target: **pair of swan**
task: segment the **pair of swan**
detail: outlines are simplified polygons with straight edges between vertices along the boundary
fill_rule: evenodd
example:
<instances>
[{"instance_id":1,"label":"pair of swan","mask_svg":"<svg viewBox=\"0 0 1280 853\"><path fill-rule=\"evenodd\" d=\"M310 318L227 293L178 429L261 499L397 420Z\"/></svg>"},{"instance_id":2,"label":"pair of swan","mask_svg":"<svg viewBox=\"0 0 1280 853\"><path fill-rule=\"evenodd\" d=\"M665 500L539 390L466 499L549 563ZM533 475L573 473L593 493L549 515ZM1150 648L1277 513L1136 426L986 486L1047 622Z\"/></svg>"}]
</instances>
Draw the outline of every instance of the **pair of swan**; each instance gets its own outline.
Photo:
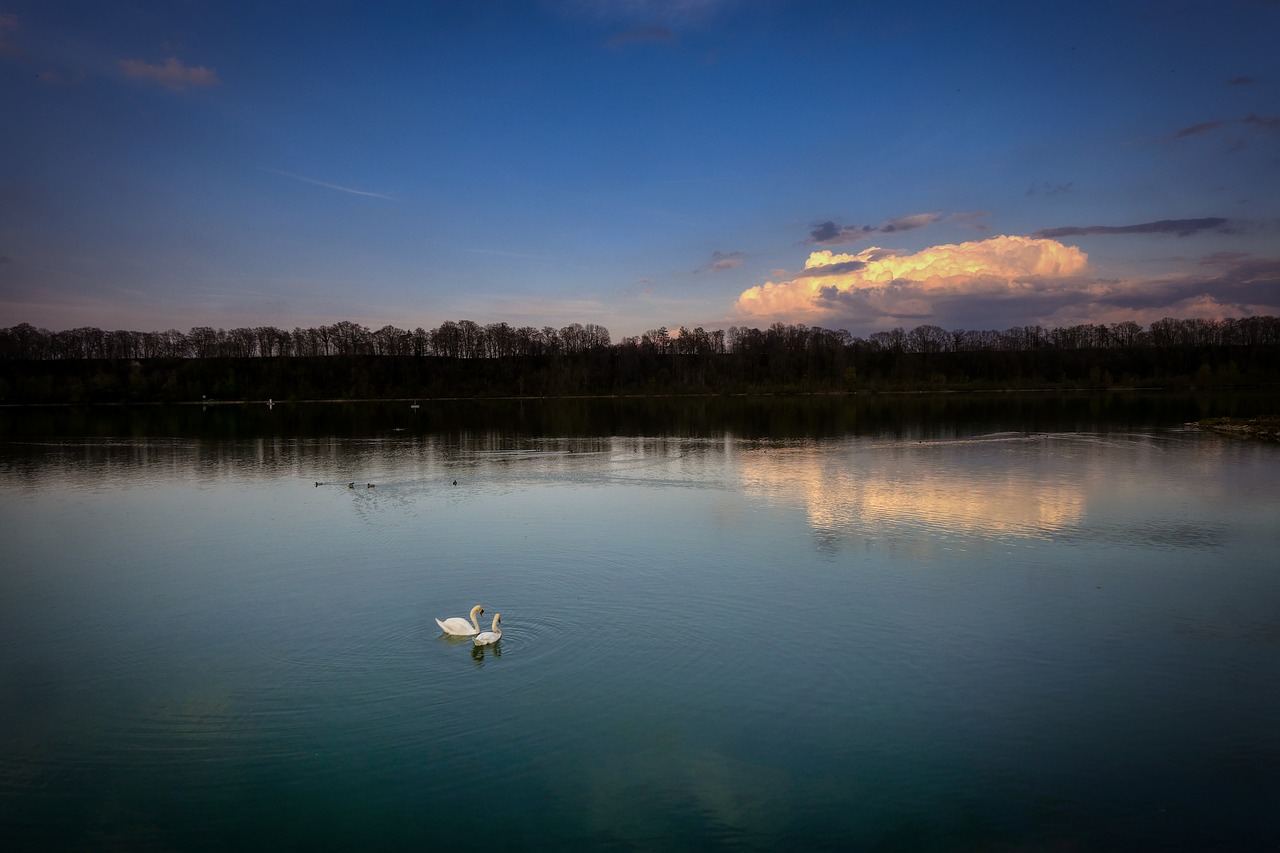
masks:
<instances>
[{"instance_id":1,"label":"pair of swan","mask_svg":"<svg viewBox=\"0 0 1280 853\"><path fill-rule=\"evenodd\" d=\"M495 643L501 638L501 631L499 625L501 614L495 614L490 631L481 632L476 618L485 611L481 605L475 605L469 613L470 622L460 617L452 617L444 620L436 619L437 623L445 634L457 636L472 636L475 645L485 645Z\"/></svg>"}]
</instances>

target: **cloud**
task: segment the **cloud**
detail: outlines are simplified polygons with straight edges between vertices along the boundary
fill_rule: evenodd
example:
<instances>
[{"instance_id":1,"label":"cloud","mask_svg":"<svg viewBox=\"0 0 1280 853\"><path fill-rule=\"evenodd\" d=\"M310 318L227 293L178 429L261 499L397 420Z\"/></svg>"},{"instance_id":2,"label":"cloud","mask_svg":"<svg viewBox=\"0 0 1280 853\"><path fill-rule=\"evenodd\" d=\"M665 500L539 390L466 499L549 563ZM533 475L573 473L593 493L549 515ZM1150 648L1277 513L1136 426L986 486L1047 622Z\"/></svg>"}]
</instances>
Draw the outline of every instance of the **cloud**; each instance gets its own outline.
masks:
<instances>
[{"instance_id":1,"label":"cloud","mask_svg":"<svg viewBox=\"0 0 1280 853\"><path fill-rule=\"evenodd\" d=\"M912 230L930 225L942 218L940 213L921 213L887 220L878 226L842 226L830 220L815 224L809 238L803 242L814 245L840 245L871 237L876 234L889 234Z\"/></svg>"},{"instance_id":2,"label":"cloud","mask_svg":"<svg viewBox=\"0 0 1280 853\"><path fill-rule=\"evenodd\" d=\"M82 83L86 79L86 75L82 72L70 73L65 73L54 70L46 70L36 73L36 79L43 84L53 86L72 85Z\"/></svg>"},{"instance_id":3,"label":"cloud","mask_svg":"<svg viewBox=\"0 0 1280 853\"><path fill-rule=\"evenodd\" d=\"M832 221L828 220L815 225L806 243L822 245L827 244L841 244L855 241L869 235L871 231L870 226L841 226Z\"/></svg>"},{"instance_id":4,"label":"cloud","mask_svg":"<svg viewBox=\"0 0 1280 853\"><path fill-rule=\"evenodd\" d=\"M913 230L931 224L941 218L939 213L922 213L888 220L879 227L878 232L883 233L893 233L901 231Z\"/></svg>"},{"instance_id":5,"label":"cloud","mask_svg":"<svg viewBox=\"0 0 1280 853\"><path fill-rule=\"evenodd\" d=\"M1196 262L1201 266L1215 266L1234 265L1239 263L1250 257L1249 253L1239 252L1220 251L1202 257Z\"/></svg>"},{"instance_id":6,"label":"cloud","mask_svg":"<svg viewBox=\"0 0 1280 853\"><path fill-rule=\"evenodd\" d=\"M20 31L21 27L17 16L10 13L0 13L0 55L16 59L24 56L25 52L21 46L14 40L14 36Z\"/></svg>"},{"instance_id":7,"label":"cloud","mask_svg":"<svg viewBox=\"0 0 1280 853\"><path fill-rule=\"evenodd\" d=\"M987 211L969 211L965 212L958 212L950 214L946 217L947 221L964 228L968 228L979 231L988 231L990 227L986 224L986 220L989 215Z\"/></svg>"},{"instance_id":8,"label":"cloud","mask_svg":"<svg viewBox=\"0 0 1280 853\"><path fill-rule=\"evenodd\" d=\"M1139 280L1097 281L1074 302L1061 304L1045 318L1046 324L1061 326L1083 322L1102 323L1132 320L1145 325L1165 317L1222 319L1227 318L1280 314L1280 258L1245 258L1232 264L1220 255L1208 256L1218 262L1204 265L1218 268L1217 274L1206 275L1198 270L1190 274L1157 279Z\"/></svg>"},{"instance_id":9,"label":"cloud","mask_svg":"<svg viewBox=\"0 0 1280 853\"><path fill-rule=\"evenodd\" d=\"M935 246L913 254L892 253L874 246L856 254L840 254L826 250L811 252L803 271L784 281L772 282L743 291L734 308L736 314L747 317L767 317L798 322L828 321L834 319L926 318L933 315L938 300L1001 300L1038 291L1055 290L1087 271L1087 254L1053 240L998 235L981 241Z\"/></svg>"},{"instance_id":10,"label":"cloud","mask_svg":"<svg viewBox=\"0 0 1280 853\"><path fill-rule=\"evenodd\" d=\"M826 277L861 271L867 267L869 261L860 259L836 261L830 263L808 267L795 275L794 278Z\"/></svg>"},{"instance_id":11,"label":"cloud","mask_svg":"<svg viewBox=\"0 0 1280 853\"><path fill-rule=\"evenodd\" d=\"M712 272L719 272L735 268L741 265L745 257L743 253L739 251L724 253L716 250L712 255L711 261L706 266L700 269Z\"/></svg>"},{"instance_id":12,"label":"cloud","mask_svg":"<svg viewBox=\"0 0 1280 853\"><path fill-rule=\"evenodd\" d=\"M390 196L385 194L357 189L326 182L280 170L268 169L267 171L299 181L346 193L362 196L378 198L389 200L395 200Z\"/></svg>"},{"instance_id":13,"label":"cloud","mask_svg":"<svg viewBox=\"0 0 1280 853\"><path fill-rule=\"evenodd\" d=\"M1051 184L1047 182L1042 182L1038 185L1033 183L1026 192L1026 196L1035 196L1038 191L1043 193L1047 196L1051 196L1069 192L1073 189L1074 182L1068 182L1060 184Z\"/></svg>"},{"instance_id":14,"label":"cloud","mask_svg":"<svg viewBox=\"0 0 1280 853\"><path fill-rule=\"evenodd\" d=\"M1185 274L1151 279L1099 277L1090 267L1087 254L1053 239L998 235L981 241L934 246L909 255L872 247L855 254L812 251L802 271L742 292L731 312L738 320L751 323L794 322L846 329L864 335L898 326L937 325L949 329L1000 329L1031 324L1061 326L1134 320L1145 325L1166 316L1218 318L1280 314L1280 259L1218 252L1189 263Z\"/></svg>"},{"instance_id":15,"label":"cloud","mask_svg":"<svg viewBox=\"0 0 1280 853\"><path fill-rule=\"evenodd\" d=\"M1238 76L1228 80L1226 84L1233 86L1251 85L1258 82L1257 78L1249 76Z\"/></svg>"},{"instance_id":16,"label":"cloud","mask_svg":"<svg viewBox=\"0 0 1280 853\"><path fill-rule=\"evenodd\" d=\"M1126 234L1175 234L1180 237L1184 237L1208 230L1214 230L1223 233L1232 233L1227 227L1228 219L1215 217L1192 219L1164 220L1125 226L1072 226L1044 229L1032 233L1032 237L1054 239L1071 236Z\"/></svg>"},{"instance_id":17,"label":"cloud","mask_svg":"<svg viewBox=\"0 0 1280 853\"><path fill-rule=\"evenodd\" d=\"M1181 129L1172 134L1171 139L1179 139L1211 132L1220 128L1240 125L1265 131L1280 130L1280 116L1268 117L1262 117L1255 114L1250 114L1243 119L1223 120L1213 120L1192 125Z\"/></svg>"},{"instance_id":18,"label":"cloud","mask_svg":"<svg viewBox=\"0 0 1280 853\"><path fill-rule=\"evenodd\" d=\"M202 66L188 66L175 57L171 56L160 64L150 64L143 60L131 59L121 59L118 64L125 75L131 78L154 83L175 91L181 91L189 88L214 86L221 83L215 70Z\"/></svg>"},{"instance_id":19,"label":"cloud","mask_svg":"<svg viewBox=\"0 0 1280 853\"><path fill-rule=\"evenodd\" d=\"M1234 121L1220 120L1215 120L1204 122L1189 126L1175 132L1171 138L1178 139L1209 132L1223 126L1228 126L1235 123Z\"/></svg>"}]
</instances>

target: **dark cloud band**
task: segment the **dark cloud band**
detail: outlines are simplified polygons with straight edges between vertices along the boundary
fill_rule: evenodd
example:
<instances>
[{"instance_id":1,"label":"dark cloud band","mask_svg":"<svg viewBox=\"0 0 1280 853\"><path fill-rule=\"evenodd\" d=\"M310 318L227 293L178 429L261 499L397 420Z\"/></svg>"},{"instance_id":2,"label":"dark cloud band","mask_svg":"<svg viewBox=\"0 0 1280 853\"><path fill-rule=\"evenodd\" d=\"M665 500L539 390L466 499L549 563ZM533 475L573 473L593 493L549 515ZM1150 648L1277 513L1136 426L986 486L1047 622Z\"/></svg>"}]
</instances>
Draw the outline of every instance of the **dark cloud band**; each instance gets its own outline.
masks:
<instances>
[{"instance_id":1,"label":"dark cloud band","mask_svg":"<svg viewBox=\"0 0 1280 853\"><path fill-rule=\"evenodd\" d=\"M1072 226L1044 229L1034 232L1032 236L1038 238L1056 239L1063 237L1091 235L1136 234L1173 234L1183 237L1210 230L1229 234L1228 220L1220 217L1192 219L1164 220L1125 226Z\"/></svg>"},{"instance_id":2,"label":"dark cloud band","mask_svg":"<svg viewBox=\"0 0 1280 853\"><path fill-rule=\"evenodd\" d=\"M1177 131L1172 135L1172 139L1179 139L1210 132L1223 127L1241 125L1262 130L1275 130L1280 129L1280 116L1267 117L1251 114L1243 119L1235 120L1213 120L1192 125Z\"/></svg>"},{"instance_id":3,"label":"dark cloud band","mask_svg":"<svg viewBox=\"0 0 1280 853\"><path fill-rule=\"evenodd\" d=\"M806 268L794 277L798 279L803 278L820 277L844 274L861 270L867 266L866 262L859 260L850 260L825 265Z\"/></svg>"},{"instance_id":4,"label":"dark cloud band","mask_svg":"<svg viewBox=\"0 0 1280 853\"><path fill-rule=\"evenodd\" d=\"M820 245L836 245L853 242L875 234L890 234L912 230L937 222L941 215L937 213L924 213L911 215L887 220L878 226L842 226L830 220L815 224L806 243Z\"/></svg>"}]
</instances>

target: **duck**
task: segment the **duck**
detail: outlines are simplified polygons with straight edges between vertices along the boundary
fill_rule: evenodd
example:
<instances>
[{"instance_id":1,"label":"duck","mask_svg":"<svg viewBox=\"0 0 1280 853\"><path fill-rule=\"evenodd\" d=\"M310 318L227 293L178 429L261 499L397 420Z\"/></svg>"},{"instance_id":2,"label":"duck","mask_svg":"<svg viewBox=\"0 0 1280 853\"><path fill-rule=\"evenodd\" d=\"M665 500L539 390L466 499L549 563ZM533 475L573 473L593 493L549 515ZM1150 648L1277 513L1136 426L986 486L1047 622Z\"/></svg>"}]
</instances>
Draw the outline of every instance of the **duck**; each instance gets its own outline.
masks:
<instances>
[{"instance_id":1,"label":"duck","mask_svg":"<svg viewBox=\"0 0 1280 853\"><path fill-rule=\"evenodd\" d=\"M479 625L477 619L478 615L483 614L485 609L477 603L470 611L470 624L464 619L460 617L451 617L444 620L436 619L437 623L444 633L457 636L473 636L480 633Z\"/></svg>"},{"instance_id":2,"label":"duck","mask_svg":"<svg viewBox=\"0 0 1280 853\"><path fill-rule=\"evenodd\" d=\"M501 614L497 613L493 618L491 630L479 633L472 638L475 645L479 646L491 644L498 642L501 638L502 634L499 625Z\"/></svg>"}]
</instances>

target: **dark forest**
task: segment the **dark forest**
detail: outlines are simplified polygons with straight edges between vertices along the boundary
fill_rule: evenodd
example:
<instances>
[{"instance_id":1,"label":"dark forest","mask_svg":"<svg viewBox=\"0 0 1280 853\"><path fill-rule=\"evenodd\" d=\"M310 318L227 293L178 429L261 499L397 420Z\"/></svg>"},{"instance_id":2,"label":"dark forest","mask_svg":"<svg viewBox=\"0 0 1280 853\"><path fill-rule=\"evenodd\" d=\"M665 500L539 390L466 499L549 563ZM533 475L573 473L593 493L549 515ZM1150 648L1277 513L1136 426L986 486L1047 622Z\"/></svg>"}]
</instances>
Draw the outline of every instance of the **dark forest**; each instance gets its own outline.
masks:
<instances>
[{"instance_id":1,"label":"dark forest","mask_svg":"<svg viewBox=\"0 0 1280 853\"><path fill-rule=\"evenodd\" d=\"M890 391L1228 387L1280 385L1280 318L1265 316L1240 319L1163 319L1145 327L1135 322L1050 328L1028 326L999 331L946 330L931 325L877 332L864 339L841 330L776 323L766 329L734 327L724 330L660 328L614 343L605 327L575 324L558 329L449 321L432 330L370 329L352 322L288 331L272 327L143 332L83 328L54 332L23 324L0 330L0 402L11 404L84 403L165 403L254 400L405 399L682 394L791 394Z\"/></svg>"}]
</instances>

